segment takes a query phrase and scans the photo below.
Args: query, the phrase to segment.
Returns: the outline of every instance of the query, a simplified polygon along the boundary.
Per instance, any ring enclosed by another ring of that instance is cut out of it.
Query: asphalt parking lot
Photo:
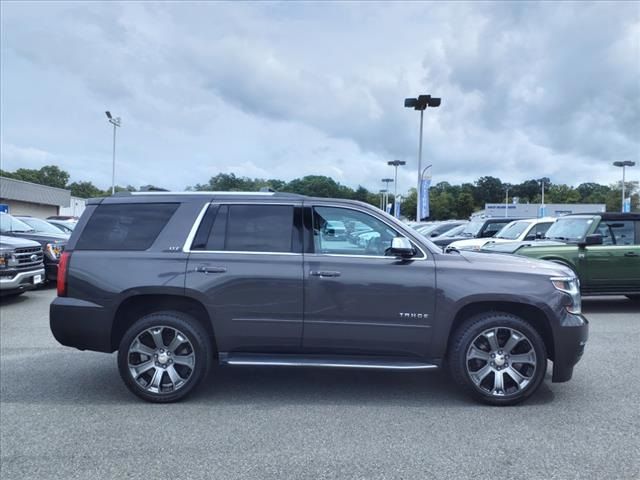
[[[56,291],[46,288],[0,303],[0,478],[5,479],[100,479],[104,478],[223,479],[379,479],[464,479],[572,479],[577,478],[640,479],[640,378],[637,367],[640,356],[640,308],[622,297],[583,300],[585,313],[591,322],[591,339],[570,383],[544,385],[526,404],[509,408],[485,407],[468,400],[440,373],[421,373],[231,367],[214,369],[206,385],[182,404],[150,405],[131,396],[119,379],[114,355],[78,351],[57,345],[48,328],[48,306]]]

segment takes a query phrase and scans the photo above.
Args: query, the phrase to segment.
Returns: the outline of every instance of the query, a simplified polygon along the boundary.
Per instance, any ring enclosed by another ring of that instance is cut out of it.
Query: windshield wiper
[[[551,237],[550,239],[566,241],[570,240],[569,238],[560,236],[555,236],[557,237]]]

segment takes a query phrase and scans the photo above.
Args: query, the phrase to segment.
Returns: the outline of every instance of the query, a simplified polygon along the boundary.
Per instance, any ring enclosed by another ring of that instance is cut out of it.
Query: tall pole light
[[[386,194],[385,195],[384,209],[385,213],[387,211],[388,201],[389,183],[394,183],[394,179],[392,178],[384,178],[380,180],[387,185],[385,185],[385,190]]]
[[[540,213],[540,217],[544,217],[545,215],[545,199],[544,201],[545,189],[544,191],[545,185],[544,178],[540,180],[541,188],[541,202]]]
[[[636,163],[632,161],[617,161],[612,164],[617,167],[622,167],[622,207],[621,211],[625,213],[625,208],[626,192],[625,188],[626,176],[626,167],[632,167],[636,165]]]
[[[509,187],[506,188],[505,206],[505,218],[508,217],[508,199]]]
[[[397,177],[398,167],[406,164],[406,161],[396,160],[392,160],[394,161],[388,161],[388,165],[393,166],[395,170],[394,173],[394,216],[397,211],[398,211],[396,206],[397,204]]]
[[[420,221],[421,195],[421,184],[422,162],[423,125],[423,118],[424,110],[429,107],[435,108],[440,106],[441,102],[441,98],[432,97],[429,95],[420,95],[416,98],[405,98],[404,103],[405,108],[411,108],[420,111],[420,129],[418,155],[418,177],[417,202],[416,221]]]
[[[105,112],[109,122],[113,125],[113,138],[112,161],[112,185],[111,190],[112,196],[115,192],[115,163],[116,141],[116,128],[121,126],[121,117],[113,117],[109,110]]]
[[[384,207],[383,208],[385,195],[387,192],[388,191],[384,189],[380,189],[379,192],[381,196],[380,203],[380,209],[382,210]]]

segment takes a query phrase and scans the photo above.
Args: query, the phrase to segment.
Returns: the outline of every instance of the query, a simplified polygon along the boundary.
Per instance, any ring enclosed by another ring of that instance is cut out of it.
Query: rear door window
[[[178,207],[179,203],[141,203],[139,204],[102,204],[98,206],[86,225],[76,245],[76,250],[132,250],[136,251],[149,249]]]
[[[211,205],[197,232],[191,250],[279,253],[301,252],[301,229],[296,227],[295,223],[301,225],[301,211],[292,205],[271,205],[232,204],[228,205]],[[300,219],[296,220],[296,212]]]
[[[635,234],[635,226],[632,220],[626,221],[619,221],[607,222],[611,231],[616,245],[632,245],[636,243]]]

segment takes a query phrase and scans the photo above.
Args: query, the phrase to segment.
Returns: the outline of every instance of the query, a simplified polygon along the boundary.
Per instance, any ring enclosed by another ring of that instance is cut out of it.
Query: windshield
[[[484,224],[485,223],[484,219],[479,221],[472,221],[467,224],[461,233],[462,236],[472,237],[476,236]]]
[[[4,233],[13,232],[29,232],[34,230],[28,225],[14,217],[8,214],[2,214],[0,217],[0,232]]]
[[[549,229],[546,233],[545,238],[569,241],[577,241],[582,239],[585,235],[589,227],[593,223],[593,218],[559,218]]]
[[[514,240],[518,239],[527,229],[531,224],[530,222],[516,221],[517,222],[512,222],[503,227],[495,236],[495,238]]]
[[[466,225],[462,225],[455,227],[448,231],[442,234],[441,237],[446,237],[446,238],[458,236],[464,229]]]
[[[36,218],[26,218],[22,217],[19,221],[21,221],[28,225],[32,228],[37,232],[47,233],[60,234],[61,230],[58,228],[43,220]]]

